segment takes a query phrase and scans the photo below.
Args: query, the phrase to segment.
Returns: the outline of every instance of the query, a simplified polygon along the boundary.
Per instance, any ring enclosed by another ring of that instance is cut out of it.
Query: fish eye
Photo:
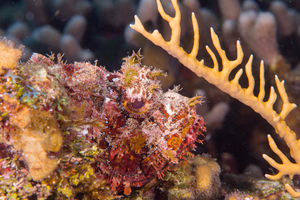
[[[137,99],[135,99],[135,101],[131,103],[132,108],[134,109],[138,109],[142,108],[145,104],[143,100],[140,100],[140,101]]]
[[[142,99],[141,100],[137,99],[133,100],[135,101],[126,100],[124,103],[124,107],[125,105],[126,110],[132,113],[138,114],[142,114],[146,112],[149,109],[150,105],[148,102]]]

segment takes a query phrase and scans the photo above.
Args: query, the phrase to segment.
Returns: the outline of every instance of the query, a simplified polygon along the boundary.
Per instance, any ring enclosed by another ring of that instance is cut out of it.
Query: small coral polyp
[[[179,94],[177,87],[164,93],[156,76],[165,75],[161,71],[141,64],[142,55],[138,52],[124,59],[121,70],[116,72],[109,72],[103,67],[85,63],[76,62],[72,64],[65,64],[58,55],[58,63],[54,62],[54,56],[47,57],[34,53],[28,62],[14,65],[17,61],[11,62],[2,61],[3,65],[0,72],[1,79],[0,98],[0,146],[5,153],[0,154],[0,169],[4,167],[8,173],[1,172],[0,183],[4,189],[0,190],[0,194],[8,195],[14,195],[21,198],[35,194],[41,197],[48,197],[53,191],[58,197],[73,198],[78,193],[83,193],[90,199],[113,198],[119,191],[129,196],[132,187],[140,187],[156,178],[163,178],[165,173],[185,158],[192,155],[190,151],[194,148],[199,136],[205,131],[203,118],[196,114],[195,104],[201,102],[199,96],[190,99]],[[13,194],[9,194],[11,181],[22,181],[24,188]],[[37,182],[32,183],[31,178]],[[17,172],[22,169],[22,173]]]

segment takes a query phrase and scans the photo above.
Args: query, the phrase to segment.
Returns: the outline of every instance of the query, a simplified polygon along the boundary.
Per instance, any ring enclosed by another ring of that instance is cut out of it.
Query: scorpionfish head
[[[150,110],[152,110],[156,105],[162,94],[161,85],[157,77],[161,75],[166,76],[161,70],[153,68],[154,67],[143,66],[140,62],[142,58],[139,53],[129,57],[125,58],[125,62],[123,63],[121,71],[123,76],[121,80],[123,88],[123,92],[122,99],[123,107],[127,112],[133,116],[138,116],[143,114]]]

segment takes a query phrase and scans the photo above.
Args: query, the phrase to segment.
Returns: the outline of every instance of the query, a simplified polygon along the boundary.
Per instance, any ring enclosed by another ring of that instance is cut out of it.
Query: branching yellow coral
[[[157,29],[151,33],[147,32],[138,17],[135,15],[135,24],[130,27],[139,32],[155,44],[163,48],[170,54],[175,57],[184,65],[200,77],[204,78],[209,82],[253,109],[269,122],[275,129],[278,134],[283,138],[289,147],[291,152],[291,156],[295,159],[296,163],[290,162],[287,158],[277,147],[271,136],[268,136],[270,146],[275,153],[282,159],[283,164],[276,163],[272,158],[264,154],[263,156],[271,165],[280,171],[276,176],[266,175],[267,178],[274,180],[280,179],[283,175],[288,175],[292,178],[296,174],[300,174],[300,141],[296,139],[295,133],[288,127],[285,121],[286,116],[297,106],[290,102],[284,87],[284,81],[280,81],[276,75],[275,77],[276,85],[283,103],[281,112],[278,113],[272,108],[278,96],[272,86],[269,98],[265,103],[263,100],[265,96],[264,66],[262,61],[260,67],[260,87],[258,97],[253,94],[255,80],[252,74],[252,64],[253,56],[250,57],[245,67],[245,69],[249,84],[247,88],[242,88],[239,84],[239,80],[243,72],[242,68],[236,73],[234,79],[229,82],[229,74],[242,62],[244,55],[239,41],[237,41],[237,58],[232,61],[228,60],[225,52],[221,47],[218,37],[211,28],[211,37],[214,45],[222,61],[223,68],[220,72],[218,62],[215,55],[207,45],[206,49],[214,62],[214,67],[211,68],[205,65],[203,60],[199,61],[196,57],[199,49],[199,30],[197,20],[194,13],[192,13],[192,21],[194,32],[194,43],[192,51],[188,54],[180,45],[180,37],[181,29],[180,25],[181,15],[177,0],[171,0],[175,10],[175,16],[171,17],[165,13],[160,0],[157,0],[158,10],[164,20],[167,20],[172,30],[171,41],[165,41]],[[295,192],[290,185],[286,185],[286,189],[290,192],[293,197],[300,197],[300,192]]]

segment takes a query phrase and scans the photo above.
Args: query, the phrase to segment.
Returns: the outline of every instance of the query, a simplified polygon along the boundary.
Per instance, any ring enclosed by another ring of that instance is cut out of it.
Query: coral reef
[[[166,40],[170,39],[171,33],[169,26],[161,17],[157,10],[156,0],[112,0],[57,0],[53,1],[43,0],[15,0],[0,2],[0,13],[2,17],[0,23],[0,34],[15,42],[19,47],[10,49],[22,54],[21,61],[27,61],[30,57],[32,51],[43,55],[60,52],[64,54],[64,59],[68,62],[97,59],[101,65],[105,65],[108,71],[119,70],[123,58],[133,49],[140,49],[144,57],[141,63],[160,69],[168,74],[166,78],[162,76],[157,77],[161,82],[163,90],[167,91],[173,84],[180,85],[183,89],[177,92],[185,96],[203,95],[202,106],[197,105],[197,112],[205,119],[207,132],[202,145],[197,145],[195,153],[207,152],[217,159],[222,169],[222,173],[247,174],[247,175],[261,177],[261,174],[274,174],[267,162],[262,158],[261,154],[267,154],[275,158],[276,154],[269,148],[267,134],[271,134],[279,148],[285,155],[289,155],[290,150],[285,143],[275,132],[272,127],[253,111],[224,93],[201,78],[199,78],[162,49],[154,45],[143,36],[132,29],[127,24],[132,22],[134,12],[139,16],[147,31],[160,30]],[[192,49],[193,39],[193,31],[190,16],[193,11],[198,21],[200,34],[198,59],[203,58],[206,66],[213,66],[213,62],[205,49],[206,45],[212,46],[209,29],[213,27],[220,39],[220,43],[229,59],[235,59],[236,53],[236,40],[240,40],[245,56],[254,55],[252,66],[255,79],[257,80],[260,59],[264,59],[265,69],[266,92],[268,96],[270,86],[275,85],[274,74],[278,74],[279,80],[285,80],[285,85],[290,101],[299,105],[300,81],[299,65],[300,61],[299,50],[300,46],[299,27],[300,5],[298,1],[278,0],[274,1],[234,0],[209,1],[199,0],[178,0],[182,17],[181,46],[188,52]],[[38,159],[28,146],[21,147],[28,141],[21,140],[19,144],[2,145],[4,158],[11,158],[6,166],[17,166],[11,178],[16,178],[7,185],[6,190],[12,192],[16,190],[21,194],[21,187],[31,179],[30,175],[24,179],[20,178],[30,170],[23,155],[18,159],[13,159],[15,155],[20,155],[24,150],[28,152],[31,160]],[[29,111],[16,109],[13,115],[21,116],[27,112],[32,116],[34,109],[39,109],[36,103],[44,97],[44,93],[40,93],[39,88],[34,84],[22,86],[18,93],[21,104],[29,106]],[[300,130],[299,122],[300,110],[295,108],[285,119],[290,128],[299,136]],[[48,155],[41,160],[46,158],[59,165],[61,148],[58,152],[47,151],[53,147],[41,143],[35,147]],[[3,69],[3,82],[8,78],[18,86],[22,82],[15,70]],[[36,189],[38,195],[47,194],[45,182],[35,182],[31,186]],[[161,0],[168,15],[174,16],[175,12],[170,0]],[[28,142],[32,142],[36,139],[42,139],[39,133],[42,129],[36,131],[27,129],[25,134],[32,134]],[[105,182],[94,181],[98,184],[103,186],[102,194],[111,194]],[[244,89],[248,86],[246,76],[243,74],[239,82]],[[281,109],[281,100],[279,97],[273,106],[276,111]],[[6,105],[17,106],[12,100],[6,97]],[[55,103],[59,107],[63,108],[64,98],[58,97],[63,100]],[[75,191],[69,189],[73,187],[61,187],[59,191]],[[271,195],[284,196],[283,187],[278,193]],[[10,172],[9,168],[4,167],[0,174]],[[96,179],[91,178],[80,181],[91,183]],[[248,190],[243,190],[244,196],[255,197],[250,195]],[[14,126],[20,130],[19,123],[16,117]],[[32,121],[23,121],[23,125],[37,123]],[[296,184],[298,178],[294,176],[294,188],[300,187]],[[255,171],[247,169],[254,165],[258,168]],[[254,86],[254,94],[258,95],[258,87]],[[16,189],[8,190],[14,182]],[[233,191],[226,191],[223,198]],[[281,181],[277,184],[293,183]],[[161,178],[154,187],[158,188]],[[274,185],[267,181],[271,189]],[[58,119],[57,123],[61,125],[62,121]],[[64,139],[64,132],[59,131]],[[136,194],[134,187],[131,194]],[[234,78],[231,73],[228,79]],[[212,47],[212,51],[216,54],[216,50]],[[65,173],[66,177],[73,174]],[[260,198],[267,199],[263,196],[259,195]],[[17,60],[11,57],[13,62]],[[49,140],[45,136],[44,141]],[[70,165],[67,169],[73,169]],[[159,194],[165,198],[164,194]],[[51,133],[47,132],[50,137]]]
[[[221,187],[219,175],[220,173],[220,168],[216,161],[207,155],[203,154],[204,155],[193,157],[181,162],[178,165],[174,165],[171,169],[171,171],[167,171],[164,177],[160,180],[156,178],[138,190],[133,191],[133,194],[129,197],[124,199],[146,199],[153,200],[163,198],[167,198],[171,200],[188,199],[202,199],[206,200],[211,199],[216,199],[221,197]],[[201,170],[206,170],[207,173],[201,173]]]
[[[1,154],[1,169],[5,169],[7,173],[1,172],[1,183],[4,187],[1,193],[8,198],[12,195],[21,198],[32,195],[44,197],[53,192],[61,198],[74,198],[79,193],[84,193],[86,198],[117,197],[117,192],[122,192],[126,195],[130,195],[133,187],[141,187],[155,178],[161,179],[177,164],[189,157],[193,157],[190,151],[196,147],[195,142],[202,142],[198,138],[205,130],[203,118],[196,114],[196,104],[201,103],[202,97],[198,96],[192,98],[188,98],[178,94],[179,86],[163,94],[157,76],[164,75],[161,71],[154,68],[141,65],[142,57],[139,52],[125,58],[120,71],[110,73],[103,67],[85,63],[76,62],[72,64],[68,64],[62,61],[62,57],[58,56],[58,61],[54,62],[54,55],[47,57],[34,53],[28,62],[16,64],[20,56],[20,50],[7,41],[2,40],[3,54],[8,56],[2,58],[1,91],[0,95],[1,105],[0,139],[3,150]],[[219,171],[218,164],[203,160],[195,170],[199,173],[206,161],[210,174],[196,187],[201,191],[202,182],[217,182]],[[7,187],[16,178],[20,183],[20,189],[11,192]],[[202,190],[210,190],[212,186],[208,185]],[[23,173],[18,176],[14,177],[21,169]],[[199,174],[196,179],[204,179]],[[31,182],[31,178],[36,182]]]
[[[295,175],[300,174],[299,166],[300,162],[298,154],[300,146],[295,133],[290,129],[285,120],[287,116],[297,105],[290,102],[284,86],[284,81],[280,81],[277,75],[275,75],[275,80],[278,91],[282,101],[282,108],[280,112],[274,110],[273,106],[277,98],[277,95],[272,86],[270,89],[270,93],[267,101],[264,101],[265,95],[265,88],[264,65],[262,61],[260,65],[259,90],[258,95],[254,95],[254,90],[255,80],[252,73],[252,66],[253,56],[251,55],[245,66],[245,70],[248,81],[248,87],[242,88],[239,81],[243,72],[242,68],[234,74],[234,78],[230,80],[229,75],[243,60],[243,51],[239,41],[237,41],[237,58],[234,60],[229,60],[225,52],[221,47],[219,39],[211,27],[211,36],[213,44],[217,51],[222,62],[222,69],[220,70],[217,58],[214,52],[207,46],[206,49],[213,61],[213,69],[204,64],[204,60],[199,61],[196,57],[199,49],[199,27],[194,12],[191,17],[194,33],[194,41],[192,50],[189,54],[180,46],[181,24],[181,12],[177,0],[171,0],[175,11],[175,16],[172,17],[166,13],[160,0],[157,0],[158,10],[164,20],[168,22],[172,32],[170,40],[166,41],[157,29],[151,33],[147,32],[144,27],[139,18],[135,15],[135,23],[129,26],[139,32],[155,44],[163,48],[171,55],[175,57],[184,65],[196,74],[197,76],[205,78],[206,80],[234,98],[247,105],[267,120],[269,124],[273,126],[279,136],[283,138],[290,150],[291,157],[295,160],[295,163],[291,162],[278,148],[271,136],[268,135],[269,144],[274,153],[278,155],[283,162],[280,164],[265,154],[263,154],[263,158],[271,165],[279,171],[276,175],[272,175],[266,174],[265,176],[272,180],[277,180],[281,178],[285,175],[289,175],[291,179]],[[290,193],[292,197],[300,197],[300,192],[295,191],[290,184],[285,184],[286,190]]]
[[[60,53],[65,54],[65,58],[68,62],[79,61],[94,61],[96,55],[98,59],[108,60],[106,55],[102,53],[107,51],[107,46],[114,45],[115,42],[119,44],[115,46],[121,47],[126,50],[130,50],[125,44],[118,45],[124,41],[122,38],[122,30],[133,18],[136,8],[136,2],[129,0],[104,1],[94,0],[58,0],[54,1],[40,0],[36,1],[28,0],[17,0],[9,2],[1,2],[1,7],[0,12],[3,17],[0,23],[0,36],[3,36],[13,41],[17,44],[23,44],[25,47],[21,60],[25,62],[29,59],[32,52],[37,52],[44,55],[52,53]],[[121,61],[116,61],[112,63],[115,63],[121,64]],[[108,52],[112,55],[113,51]],[[118,51],[117,55],[122,54]]]

